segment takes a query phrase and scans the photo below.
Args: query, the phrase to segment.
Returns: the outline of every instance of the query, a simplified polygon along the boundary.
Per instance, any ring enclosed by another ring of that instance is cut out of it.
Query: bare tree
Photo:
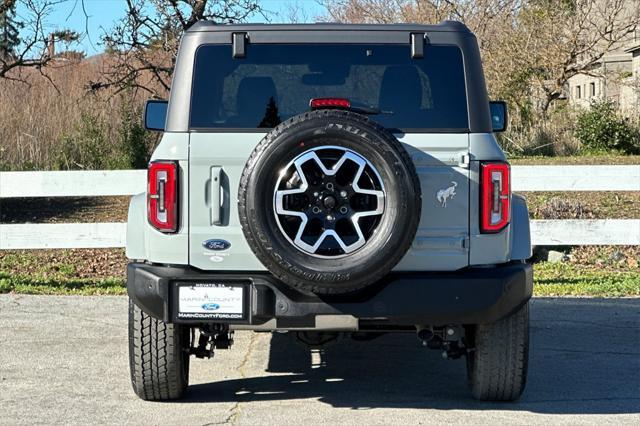
[[[364,22],[385,23],[402,22],[437,23],[444,19],[454,19],[464,22],[478,37],[490,94],[497,97],[505,98],[522,109],[532,104],[532,98],[540,98],[541,102],[535,102],[539,113],[545,118],[554,101],[561,97],[569,78],[580,73],[588,74],[605,55],[621,47],[640,26],[640,3],[626,0],[323,0],[328,12],[328,19],[346,22]]]
[[[327,19],[341,22],[380,23],[408,22],[430,24],[436,24],[444,20],[455,20],[463,22],[477,35],[482,54],[490,93],[500,93],[502,84],[517,62],[507,58],[514,53],[505,51],[503,41],[509,39],[516,26],[515,22],[523,1],[517,0],[323,0],[322,2],[328,13]]]
[[[311,22],[312,18],[316,17],[310,17],[306,11],[303,5],[297,1],[293,3],[288,3],[284,12],[277,14],[277,16],[281,21],[289,23],[304,23]]]
[[[543,0],[534,2],[524,7],[519,17],[520,29],[518,36],[511,39],[512,48],[520,48],[524,53],[521,63],[531,71],[531,76],[545,96],[539,108],[545,117],[553,102],[561,96],[569,79],[578,74],[591,74],[593,70],[606,54],[622,48],[626,42],[632,41],[632,36],[640,26],[640,3],[623,0],[588,0],[558,1]]]
[[[116,27],[102,37],[108,53],[112,54],[114,59],[105,72],[104,81],[92,82],[89,88],[96,90],[108,87],[115,87],[116,92],[127,88],[140,89],[158,97],[165,97],[169,89],[180,38],[183,32],[200,20],[210,20],[220,24],[246,21],[249,17],[262,12],[257,0],[127,0],[127,9],[125,15]]]
[[[19,7],[20,13],[16,15],[14,25],[20,29],[19,42],[12,47],[10,54],[0,55],[0,78],[23,81],[19,74],[20,70],[26,68],[36,68],[40,70],[53,59],[49,47],[58,41],[69,43],[79,39],[79,34],[69,30],[61,30],[51,33],[47,32],[45,22],[55,6],[60,4],[64,0],[3,0],[0,4],[0,16]]]

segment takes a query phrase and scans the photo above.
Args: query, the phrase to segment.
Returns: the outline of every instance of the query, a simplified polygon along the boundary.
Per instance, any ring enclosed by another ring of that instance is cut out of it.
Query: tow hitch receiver
[[[203,328],[199,329],[198,343],[197,346],[190,346],[188,352],[190,355],[194,355],[198,358],[211,358],[214,354],[214,349],[229,349],[233,343],[233,331],[229,331],[227,326],[216,324],[207,329]],[[195,342],[195,327],[191,331],[191,342]]]
[[[442,327],[430,327],[417,326],[417,336],[423,345],[431,349],[437,349],[442,350],[442,357],[446,359],[457,359],[466,354],[470,350],[465,344],[464,335],[464,328],[460,326],[449,325]]]

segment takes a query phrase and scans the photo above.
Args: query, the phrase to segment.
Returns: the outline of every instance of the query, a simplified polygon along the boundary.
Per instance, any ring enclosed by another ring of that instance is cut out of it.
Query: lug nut
[[[333,221],[334,219],[335,218],[331,215],[329,215],[325,218],[329,221]]]
[[[340,195],[342,198],[346,198],[348,194],[347,193],[345,190],[341,190],[343,191],[340,191]]]

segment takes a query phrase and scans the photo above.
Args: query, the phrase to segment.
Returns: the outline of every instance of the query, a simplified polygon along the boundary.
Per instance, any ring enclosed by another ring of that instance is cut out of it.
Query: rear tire
[[[528,302],[513,314],[494,323],[478,325],[470,333],[476,350],[467,354],[467,369],[470,385],[474,398],[487,401],[513,401],[519,398],[525,389],[528,363],[529,341],[529,304]]]
[[[188,385],[189,365],[189,356],[187,352],[190,341],[189,328],[163,322],[144,313],[133,301],[129,298],[129,354],[131,381],[133,389],[137,396],[144,400],[153,401],[179,399]]]

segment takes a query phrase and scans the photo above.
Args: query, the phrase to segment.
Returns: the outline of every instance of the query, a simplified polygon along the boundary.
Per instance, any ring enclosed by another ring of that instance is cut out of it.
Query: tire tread
[[[146,314],[130,299],[129,304],[129,360],[132,386],[134,391],[141,399],[151,401],[176,399],[181,397],[188,384],[188,355],[182,351],[183,344],[181,335],[184,331],[178,326],[161,321]]]
[[[472,359],[468,362],[470,384],[473,395],[476,399],[491,401],[513,401],[519,398],[525,389],[528,366],[529,338],[529,308],[528,303],[513,314],[494,323],[478,325],[475,330],[475,351],[469,355]]]

